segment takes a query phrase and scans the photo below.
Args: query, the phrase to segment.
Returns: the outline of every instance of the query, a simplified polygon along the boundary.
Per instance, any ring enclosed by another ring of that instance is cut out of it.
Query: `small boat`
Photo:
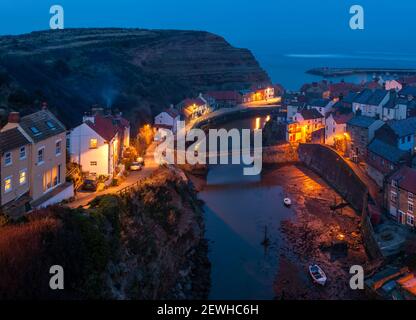
[[[323,286],[326,284],[327,278],[326,274],[324,272],[318,265],[314,264],[309,266],[309,272],[314,282],[322,286]]]
[[[290,198],[284,198],[283,203],[284,201],[285,206],[289,207],[289,205],[290,207],[292,203]]]

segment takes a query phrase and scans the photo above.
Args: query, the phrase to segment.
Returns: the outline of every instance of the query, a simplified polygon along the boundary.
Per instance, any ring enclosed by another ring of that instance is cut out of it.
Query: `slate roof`
[[[349,92],[351,93],[347,93],[349,94],[345,96],[342,100],[342,102],[347,103],[353,103],[353,102],[358,95],[358,93],[354,92]]]
[[[310,104],[310,106],[317,107],[325,107],[329,104],[331,100],[329,99],[317,99],[313,100]]]
[[[5,153],[6,152],[19,148],[26,145],[30,143],[24,135],[16,128],[15,128],[2,132],[0,132],[0,153],[1,155]]]
[[[375,119],[370,117],[364,116],[355,116],[347,122],[348,125],[366,128],[368,128],[377,120]]]
[[[408,95],[415,96],[416,98],[416,87],[414,86],[407,86],[405,87],[401,90],[399,91],[399,95],[406,96],[410,96]]]
[[[50,111],[46,110],[42,110],[26,116],[21,118],[19,124],[22,129],[36,142],[41,141],[66,131],[65,127]]]
[[[383,141],[379,139],[374,139],[368,146],[368,150],[373,153],[393,163],[399,163],[401,159],[405,158],[408,154],[408,152],[401,150],[400,149],[396,147],[386,143]]]
[[[387,95],[389,94],[389,91],[381,89],[378,89],[374,90],[372,95],[367,102],[367,104],[372,105],[379,105],[386,96]]]
[[[390,97],[388,101],[384,106],[384,108],[394,109],[398,103],[399,99],[397,97],[397,93],[395,91],[391,91],[393,92],[390,92]]]
[[[373,94],[372,90],[368,89],[366,89],[362,91],[354,98],[353,103],[367,104],[367,102],[371,97]]]
[[[413,118],[409,118],[402,120],[389,121],[387,124],[391,127],[398,137],[404,137],[410,135],[416,135],[416,117],[411,117]]]
[[[390,180],[396,180],[400,188],[405,190],[414,194],[416,194],[416,169],[413,169],[406,166],[404,166],[397,171],[391,176]]]
[[[350,120],[351,120],[354,115],[353,113],[348,113],[350,114],[332,114],[334,121],[338,124],[345,124]]]
[[[179,113],[176,109],[170,108],[167,109],[163,111],[165,112],[173,118],[175,119],[178,115],[179,117]]]

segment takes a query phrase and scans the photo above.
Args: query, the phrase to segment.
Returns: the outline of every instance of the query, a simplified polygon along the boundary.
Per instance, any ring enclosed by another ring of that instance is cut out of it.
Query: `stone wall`
[[[380,249],[375,237],[374,231],[368,215],[368,188],[350,167],[340,155],[330,148],[326,146],[317,144],[300,144],[298,150],[299,160],[309,168],[313,170],[323,178],[355,209],[357,213],[362,215],[361,228],[362,235],[365,247],[368,254],[371,259],[377,259],[382,257]]]
[[[263,147],[263,164],[282,164],[289,163],[298,162],[297,146],[286,143],[282,143],[274,146]]]
[[[360,214],[363,210],[363,203],[364,197],[368,192],[367,187],[338,153],[326,146],[315,144],[301,144],[298,149],[299,160],[311,169],[315,171],[327,181],[333,188],[337,190],[344,199]]]

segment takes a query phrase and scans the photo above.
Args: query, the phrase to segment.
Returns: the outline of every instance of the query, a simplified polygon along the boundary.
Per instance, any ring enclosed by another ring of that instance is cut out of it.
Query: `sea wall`
[[[327,146],[316,144],[301,144],[298,148],[298,153],[299,161],[317,173],[341,195],[362,217],[361,226],[362,237],[368,254],[371,259],[379,259],[382,255],[379,246],[375,238],[374,230],[370,221],[368,214],[368,189],[364,182],[359,178],[345,160],[333,150]]]
[[[284,164],[289,163],[298,162],[298,158],[297,147],[288,143],[283,143],[273,146],[263,147],[263,153],[262,157],[263,161],[263,164]]]
[[[318,144],[301,144],[298,148],[298,157],[301,162],[311,169],[315,171],[327,181],[356,211],[361,214],[364,206],[364,197],[368,192],[367,187],[338,153],[328,147]]]

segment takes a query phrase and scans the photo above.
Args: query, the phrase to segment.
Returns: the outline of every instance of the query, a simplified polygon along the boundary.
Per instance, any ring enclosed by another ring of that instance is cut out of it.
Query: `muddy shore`
[[[285,195],[292,199],[293,205],[294,219],[282,221],[280,228],[285,238],[284,242],[278,253],[279,261],[274,284],[275,299],[366,299],[365,295],[361,292],[351,290],[349,286],[349,270],[352,265],[362,265],[364,269],[372,268],[364,248],[359,228],[360,218],[352,208],[322,179],[312,171],[300,165],[288,165],[286,166],[269,166],[263,169],[262,176],[263,181],[278,182],[283,188]],[[312,263],[317,263],[324,269],[329,279],[325,287],[319,287],[313,283],[308,274],[308,266]],[[205,177],[189,175],[197,191],[202,191],[206,183]],[[335,205],[341,205],[342,209],[332,210]]]
[[[281,167],[275,170],[268,169],[264,174],[264,179],[278,179],[287,196],[291,198],[293,203],[292,207],[296,218],[290,221],[282,222],[281,229],[287,240],[279,255],[279,265],[274,286],[277,299],[365,299],[363,292],[351,290],[349,284],[349,270],[352,265],[361,265],[365,269],[371,266],[363,244],[359,226],[360,218],[352,208],[346,204],[342,198],[318,176],[310,170],[300,165]],[[313,283],[308,274],[308,265],[315,262],[322,267],[328,276],[328,281],[326,287],[320,287]],[[341,209],[333,210],[334,206],[344,203]]]

